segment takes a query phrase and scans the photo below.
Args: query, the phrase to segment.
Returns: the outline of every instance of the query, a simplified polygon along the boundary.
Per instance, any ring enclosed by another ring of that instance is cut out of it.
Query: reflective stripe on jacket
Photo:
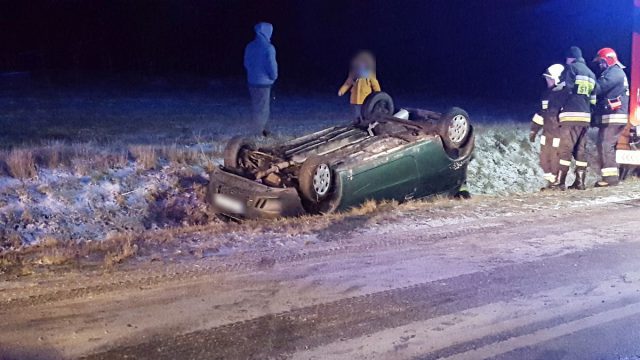
[[[623,69],[618,65],[613,65],[603,71],[597,82],[597,104],[596,104],[594,121],[596,126],[621,125],[626,125],[628,121],[629,103],[629,82]],[[613,109],[611,104],[617,104],[617,108]]]
[[[592,97],[595,93],[596,83],[596,76],[587,66],[584,59],[580,58],[573,63],[566,66],[560,78],[562,83],[565,85],[566,98],[559,115],[560,124],[586,127],[590,126],[591,120],[591,113]]]
[[[562,86],[551,89],[546,89],[541,96],[541,105],[535,116],[532,118],[531,130],[537,133],[543,126],[545,130],[551,130],[556,128],[559,126],[558,115],[561,107],[564,103],[567,95]]]

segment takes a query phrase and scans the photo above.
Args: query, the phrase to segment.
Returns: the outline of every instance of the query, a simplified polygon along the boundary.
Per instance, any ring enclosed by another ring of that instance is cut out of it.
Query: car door
[[[414,144],[405,144],[387,148],[380,152],[363,157],[361,162],[349,171],[344,188],[345,201],[352,204],[356,204],[368,199],[383,200],[396,200],[401,201],[413,197],[416,191],[419,174],[415,158]]]
[[[434,138],[434,140],[424,142],[417,146],[417,150],[415,153],[415,158],[419,175],[417,183],[416,197],[422,197],[451,191],[457,188],[461,185],[465,178],[467,161],[453,161],[446,153],[441,143]]]

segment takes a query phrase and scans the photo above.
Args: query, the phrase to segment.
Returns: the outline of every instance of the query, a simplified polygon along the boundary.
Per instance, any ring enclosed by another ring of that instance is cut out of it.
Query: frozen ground
[[[233,135],[247,133],[248,102],[237,89],[228,93],[219,91],[182,93],[169,95],[161,92],[118,95],[112,93],[57,91],[18,96],[5,92],[0,99],[0,142],[4,148],[0,156],[0,252],[36,243],[64,241],[79,242],[94,241],[161,228],[177,228],[210,222],[202,201],[203,185],[207,179],[206,168],[220,161],[220,154],[225,142]],[[468,109],[477,128],[476,156],[469,169],[469,183],[472,193],[482,195],[503,195],[536,191],[541,185],[542,173],[537,164],[538,145],[527,142],[530,109],[525,106],[487,107],[479,101],[436,101],[416,95],[396,96],[396,104],[440,110],[455,105]],[[350,112],[344,98],[278,94],[274,104],[273,127],[276,141],[348,121]],[[12,153],[19,158],[31,157],[33,165],[16,163]],[[22,176],[16,176],[19,169],[27,167]]]
[[[575,191],[534,193],[542,179],[537,163],[538,145],[527,142],[528,109],[509,108],[499,111],[460,100],[422,105],[441,111],[451,102],[470,110],[478,132],[476,156],[469,170],[469,184],[476,195],[472,200],[434,199],[403,202],[368,203],[343,214],[225,224],[208,218],[202,200],[207,168],[218,163],[222,146],[246,118],[246,101],[239,95],[218,96],[201,94],[161,95],[66,94],[58,92],[53,96],[9,97],[1,98],[0,126],[3,149],[0,153],[0,357],[21,358],[154,358],[297,358],[304,359],[527,358],[630,359],[637,355],[640,317],[640,275],[637,264],[640,242],[636,241],[640,182],[634,179],[619,187]],[[341,98],[281,96],[275,108],[276,141],[343,121],[349,113]],[[418,97],[399,97],[397,102],[420,107]]]

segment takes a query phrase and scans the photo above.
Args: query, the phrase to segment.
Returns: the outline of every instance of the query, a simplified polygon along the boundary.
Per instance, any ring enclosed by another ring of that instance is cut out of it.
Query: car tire
[[[361,108],[361,117],[366,120],[370,120],[379,114],[382,114],[392,116],[394,113],[394,104],[393,100],[390,95],[384,92],[371,92],[365,99],[363,104]]]
[[[244,149],[253,149],[254,145],[252,142],[245,138],[238,136],[231,139],[227,144],[224,150],[224,167],[228,169],[238,169],[241,165],[239,164],[240,152]]]
[[[471,127],[468,113],[465,110],[455,107],[447,111],[440,120],[438,133],[447,149],[458,149],[464,146],[467,142],[471,134]]]
[[[311,156],[305,160],[300,169],[298,179],[300,192],[304,200],[312,204],[319,204],[324,200],[328,198],[333,189],[334,175],[330,165],[325,159],[319,156]]]

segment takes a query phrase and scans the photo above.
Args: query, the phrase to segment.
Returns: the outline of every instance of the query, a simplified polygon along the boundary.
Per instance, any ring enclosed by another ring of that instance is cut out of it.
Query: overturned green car
[[[307,214],[329,213],[357,206],[367,200],[394,200],[401,201],[441,194],[460,195],[466,182],[467,167],[472,157],[474,146],[474,136],[468,113],[461,109],[453,108],[443,114],[420,109],[403,109],[395,113],[392,99],[386,93],[374,93],[368,97],[362,109],[362,121],[355,125],[334,127],[294,139],[283,144],[267,148],[256,148],[248,139],[234,138],[225,146],[224,165],[211,171],[206,200],[214,212],[220,216],[233,219],[256,218],[269,218]]]

